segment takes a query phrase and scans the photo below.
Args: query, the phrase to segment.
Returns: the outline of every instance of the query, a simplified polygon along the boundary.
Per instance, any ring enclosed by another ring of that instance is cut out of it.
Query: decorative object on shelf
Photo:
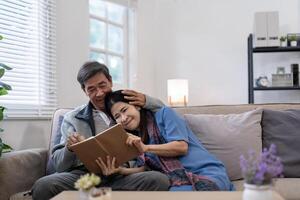
[[[280,46],[282,47],[286,47],[287,45],[287,37],[285,36],[281,36],[280,39]]]
[[[112,198],[112,191],[111,193],[112,189],[109,187],[101,187],[97,188],[93,188],[89,194],[89,200],[111,200]]]
[[[13,68],[8,67],[6,64],[2,63],[0,63],[0,96],[2,96],[8,94],[8,90],[10,90],[12,89],[11,86],[1,81],[1,79],[4,75],[6,71],[6,70],[10,70]],[[2,142],[1,136],[0,138],[0,158],[2,154],[2,153],[9,152],[12,150],[12,147]],[[5,107],[1,106],[0,107],[0,120],[1,122],[4,118],[4,113]],[[4,39],[3,38],[2,34],[1,36],[0,34],[0,40]],[[4,131],[1,127],[0,129],[0,133]]]
[[[256,81],[256,86],[259,87],[268,87],[269,85],[269,81],[267,76],[261,76],[257,78]]]
[[[272,74],[272,86],[275,87],[288,87],[293,86],[292,74],[285,73],[285,68],[283,67],[277,67],[277,72],[276,74]]]
[[[277,74],[285,74],[285,67],[277,67]]]
[[[289,33],[291,34],[287,34],[287,40],[288,46],[296,47],[300,41],[300,35],[296,33]]]
[[[269,12],[256,12],[254,16],[254,46],[257,47],[276,47],[280,46],[279,35],[279,15],[278,11],[273,11]]]
[[[291,64],[291,71],[293,79],[293,86],[295,87],[299,87],[299,65],[297,64]]]
[[[245,182],[243,196],[243,200],[272,200],[271,183],[272,185],[273,178],[280,177],[282,176],[283,166],[280,158],[276,154],[276,146],[272,143],[268,149],[263,149],[263,152],[258,156],[256,156],[254,151],[249,151],[247,159],[241,154],[240,161],[240,165]]]
[[[169,79],[167,82],[168,100],[169,105],[172,106],[187,106],[188,100],[188,80],[184,79]]]
[[[90,193],[92,188],[93,188],[99,184],[100,184],[101,180],[102,179],[98,176],[92,173],[93,174],[87,174],[80,176],[80,177],[75,183],[75,188],[79,190],[80,199],[83,200],[88,200],[89,196],[89,192]]]

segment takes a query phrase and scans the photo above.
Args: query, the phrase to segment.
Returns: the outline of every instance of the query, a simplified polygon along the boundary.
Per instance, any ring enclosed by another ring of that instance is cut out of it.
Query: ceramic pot
[[[79,199],[82,200],[88,200],[89,198],[90,190],[86,190],[80,189],[79,192]]]
[[[271,185],[255,185],[244,183],[243,200],[272,200],[272,194]]]
[[[296,47],[297,45],[297,41],[292,41],[290,42],[291,46]]]

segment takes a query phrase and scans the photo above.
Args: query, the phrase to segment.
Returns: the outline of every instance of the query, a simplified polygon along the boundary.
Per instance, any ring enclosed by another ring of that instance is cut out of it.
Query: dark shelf
[[[294,87],[290,86],[291,87],[254,87],[253,90],[300,90],[300,89],[299,85],[298,87]]]
[[[295,90],[300,90],[300,86],[294,87],[293,86],[287,87],[254,87],[254,84],[255,86],[253,75],[254,77],[253,69],[254,65],[253,61],[254,57],[253,55],[256,53],[272,53],[283,52],[281,53],[288,52],[300,52],[300,46],[294,47],[289,47],[291,46],[285,47],[260,47],[254,48],[253,45],[253,36],[251,33],[248,38],[248,47],[247,45],[248,53],[248,103],[253,105],[254,101],[255,91],[273,91],[278,90],[276,91],[292,90],[297,91]]]
[[[260,47],[258,48],[253,48],[253,53],[264,53],[279,52],[300,52],[300,47]]]

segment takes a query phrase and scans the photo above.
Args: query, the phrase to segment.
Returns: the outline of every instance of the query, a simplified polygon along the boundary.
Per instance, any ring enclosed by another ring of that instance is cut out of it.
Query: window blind
[[[0,33],[4,38],[0,43],[0,62],[14,68],[6,72],[2,79],[3,81],[12,86],[12,90],[6,95],[0,97],[0,105],[7,107],[6,114],[6,118],[50,118],[57,105],[56,90],[56,49],[55,0],[0,0]]]

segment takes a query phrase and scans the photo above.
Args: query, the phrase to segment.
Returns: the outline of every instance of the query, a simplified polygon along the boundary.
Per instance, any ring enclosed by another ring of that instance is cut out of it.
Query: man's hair
[[[80,84],[82,89],[83,89],[84,91],[85,87],[84,83],[89,79],[98,73],[103,73],[108,80],[112,82],[112,78],[110,74],[109,75],[109,70],[105,65],[100,63],[96,61],[89,61],[85,63],[84,63],[79,70],[77,75],[77,79]]]

